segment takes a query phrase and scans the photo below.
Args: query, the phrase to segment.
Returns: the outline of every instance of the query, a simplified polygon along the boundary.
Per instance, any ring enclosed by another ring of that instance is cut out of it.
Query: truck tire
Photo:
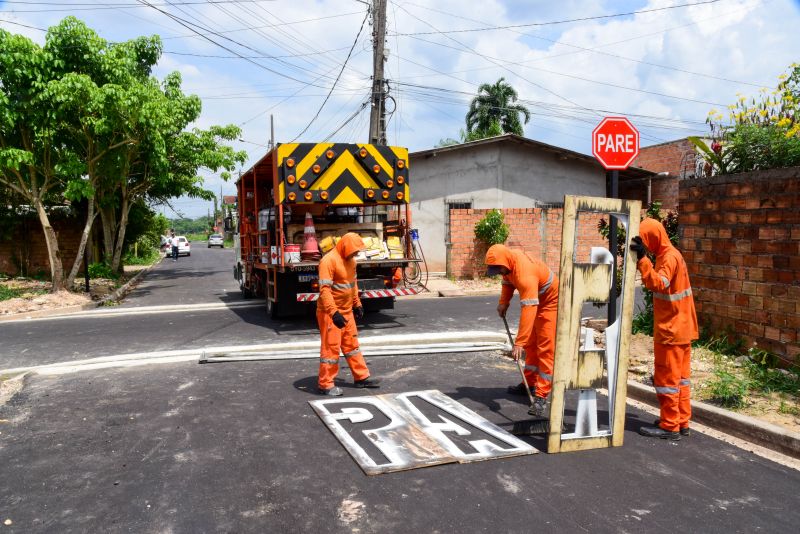
[[[251,290],[245,287],[244,281],[244,277],[240,266],[238,277],[240,290],[242,295],[242,299],[249,299],[253,297]]]
[[[273,320],[280,318],[279,306],[276,302],[272,301],[268,298],[266,298],[266,312],[269,318]]]

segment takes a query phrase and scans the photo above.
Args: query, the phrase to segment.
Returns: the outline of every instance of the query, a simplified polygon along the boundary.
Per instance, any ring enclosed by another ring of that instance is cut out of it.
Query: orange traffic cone
[[[304,242],[301,251],[301,257],[303,261],[314,261],[320,259],[319,247],[316,239],[315,230],[311,213],[307,212],[305,217],[304,232]]]

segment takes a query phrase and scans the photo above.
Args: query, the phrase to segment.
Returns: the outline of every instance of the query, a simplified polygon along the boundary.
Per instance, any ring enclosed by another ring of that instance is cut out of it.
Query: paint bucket
[[[274,265],[279,263],[278,261],[279,255],[277,246],[271,246],[270,257],[270,263]]]
[[[285,244],[284,247],[284,263],[299,263],[301,260],[301,244]]]

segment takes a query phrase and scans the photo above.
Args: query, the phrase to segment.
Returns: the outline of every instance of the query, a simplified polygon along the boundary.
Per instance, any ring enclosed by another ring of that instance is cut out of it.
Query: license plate
[[[314,274],[299,274],[298,277],[298,281],[301,282],[309,282],[314,281],[318,279],[318,275]]]

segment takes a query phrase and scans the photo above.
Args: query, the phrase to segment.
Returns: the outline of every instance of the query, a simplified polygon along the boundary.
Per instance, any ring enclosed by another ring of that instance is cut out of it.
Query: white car
[[[208,239],[208,248],[211,248],[213,246],[219,246],[220,248],[224,248],[224,239],[222,235],[218,234],[211,234]]]
[[[183,255],[190,256],[190,243],[185,236],[175,236],[178,241],[178,254],[179,256]]]

